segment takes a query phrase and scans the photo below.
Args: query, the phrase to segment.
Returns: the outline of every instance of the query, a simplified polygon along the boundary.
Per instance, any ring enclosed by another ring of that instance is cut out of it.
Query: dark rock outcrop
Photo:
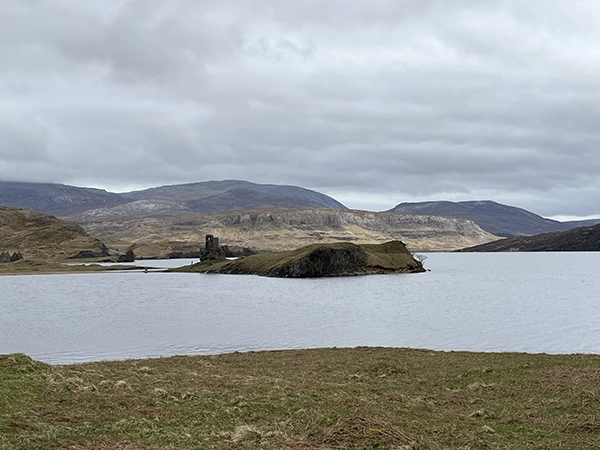
[[[14,252],[12,255],[8,252],[0,252],[0,263],[9,263],[18,261],[23,259],[22,253],[18,252]]]
[[[353,244],[348,246],[344,246],[340,248],[316,248],[308,253],[306,256],[269,274],[270,276],[290,278],[308,278],[338,276],[363,273],[368,258],[366,252],[359,246]]]
[[[117,260],[119,262],[125,262],[129,263],[135,261],[135,254],[133,250],[132,249],[128,249],[124,254],[120,255],[119,256]]]
[[[12,256],[10,258],[10,262],[15,262],[23,259],[23,255],[19,252],[14,252]]]
[[[80,251],[75,255],[68,259],[96,258],[106,257],[109,256],[109,251],[107,247],[103,244],[101,244],[101,250],[99,251],[87,250],[82,250]]]

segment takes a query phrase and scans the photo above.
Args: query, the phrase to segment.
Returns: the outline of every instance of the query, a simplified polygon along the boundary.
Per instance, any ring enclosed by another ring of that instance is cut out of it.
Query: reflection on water
[[[153,273],[126,273],[43,275],[0,277],[0,353],[23,352],[37,359],[55,363],[162,356],[177,354],[210,354],[237,351],[315,347],[393,346],[453,350],[516,351],[559,353],[600,353],[600,306],[598,302],[600,253],[510,253],[506,254],[429,254],[425,265],[432,271],[420,274],[391,275],[303,280],[277,279],[249,276]]]

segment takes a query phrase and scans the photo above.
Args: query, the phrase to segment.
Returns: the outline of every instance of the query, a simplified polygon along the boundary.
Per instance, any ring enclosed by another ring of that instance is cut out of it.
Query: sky
[[[387,210],[402,202],[442,200],[495,200],[553,218],[600,217],[600,1],[527,0],[483,2],[479,0],[217,0],[1,0],[0,35],[0,180],[61,183],[120,192],[168,184],[228,179],[301,186],[328,194],[351,208],[375,211]]]

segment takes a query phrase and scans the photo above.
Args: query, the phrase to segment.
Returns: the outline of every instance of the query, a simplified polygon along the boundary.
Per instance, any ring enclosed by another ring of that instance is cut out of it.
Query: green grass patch
[[[0,275],[32,274],[53,273],[84,273],[89,272],[134,270],[139,268],[134,265],[127,266],[119,265],[104,265],[96,264],[95,261],[90,261],[85,264],[81,261],[67,263],[56,261],[30,260],[26,259],[11,263],[4,263],[0,264]]]
[[[47,366],[20,355],[0,356],[0,449],[426,449],[577,449],[600,448],[600,357],[591,355],[552,355],[471,353],[379,348],[355,348],[265,352],[92,363],[68,366]]]

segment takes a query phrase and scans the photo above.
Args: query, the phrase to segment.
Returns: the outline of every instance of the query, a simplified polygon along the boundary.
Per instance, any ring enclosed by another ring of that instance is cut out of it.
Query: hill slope
[[[159,200],[183,202],[193,212],[211,212],[233,210],[242,210],[271,207],[293,206],[322,207],[337,209],[347,209],[343,204],[328,196],[315,191],[295,186],[250,183],[246,181],[236,180],[226,180],[222,181],[211,181],[169,186],[165,186],[123,194],[124,197],[136,200]]]
[[[445,217],[471,220],[487,231],[498,236],[518,236],[535,235],[548,232],[563,231],[577,227],[594,225],[600,223],[600,219],[596,219],[587,221],[563,222],[545,218],[524,209],[505,205],[490,201],[466,201],[462,202],[434,201],[435,202],[401,203],[387,212],[402,214],[431,215]]]
[[[112,248],[123,249],[133,244],[136,255],[148,257],[180,252],[185,253],[198,252],[206,234],[212,234],[221,238],[221,243],[236,248],[250,247],[253,251],[273,251],[290,250],[313,243],[327,243],[343,241],[361,244],[401,240],[407,244],[411,251],[425,251],[454,250],[498,239],[470,221],[428,216],[404,216],[399,214],[320,208],[281,208],[279,209],[213,213],[207,214],[143,214],[125,217],[88,217],[82,225],[88,233],[101,239]]]
[[[33,210],[53,215],[66,216],[84,211],[93,208],[109,207],[128,202],[118,194],[110,193],[104,190],[89,188],[84,188],[52,183],[40,183],[10,182],[0,181],[0,205]]]
[[[100,241],[89,236],[79,225],[63,221],[52,216],[28,210],[0,206],[0,252],[21,252],[24,259],[51,260],[58,260],[75,257],[81,252],[89,252],[88,255],[107,256],[107,249]]]
[[[246,181],[225,180],[165,186],[126,193],[112,193],[99,189],[75,187],[61,184],[43,183],[0,182],[0,205],[34,210],[62,217],[78,218],[82,214],[97,216],[107,216],[128,215],[132,213],[165,211],[214,212],[219,211],[285,207],[321,207],[337,209],[347,209],[344,205],[329,196],[300,187],[250,183]]]
[[[513,238],[503,239],[485,244],[463,249],[460,251],[471,252],[492,252],[515,251],[531,252],[546,251],[600,251],[600,225],[596,225],[589,227],[582,227],[562,232],[546,233],[538,235],[518,238]]]

